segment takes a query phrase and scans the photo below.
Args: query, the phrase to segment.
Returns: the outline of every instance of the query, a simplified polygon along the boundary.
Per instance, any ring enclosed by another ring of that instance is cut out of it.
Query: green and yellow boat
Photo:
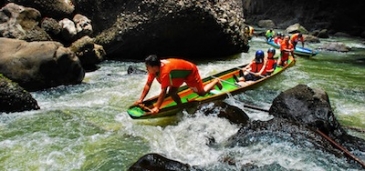
[[[204,85],[208,83],[217,78],[221,80],[222,86],[221,91],[217,86],[204,96],[200,96],[192,91],[187,85],[180,87],[179,91],[179,95],[183,104],[179,105],[176,104],[171,97],[166,97],[163,102],[160,109],[159,113],[153,114],[150,111],[158,100],[158,96],[152,97],[143,101],[143,103],[137,106],[132,105],[128,108],[127,112],[131,118],[136,119],[143,119],[161,117],[176,115],[177,113],[185,108],[193,107],[203,103],[226,98],[229,94],[234,95],[243,92],[247,90],[253,89],[259,86],[267,80],[277,75],[295,64],[295,59],[290,56],[289,61],[287,66],[283,67],[276,67],[274,72],[269,76],[263,77],[256,81],[252,81],[248,82],[243,85],[237,84],[234,78],[234,75],[237,76],[241,68],[245,67],[248,64],[235,67],[213,75],[207,77],[202,80]]]

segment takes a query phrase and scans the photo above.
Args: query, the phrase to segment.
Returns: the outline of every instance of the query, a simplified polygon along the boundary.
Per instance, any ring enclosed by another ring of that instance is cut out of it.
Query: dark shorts
[[[299,41],[293,41],[291,42],[293,45],[293,47],[297,47],[296,46],[298,42]]]
[[[244,75],[245,81],[255,81],[259,79],[259,77],[258,77],[253,74],[249,73],[250,74]]]

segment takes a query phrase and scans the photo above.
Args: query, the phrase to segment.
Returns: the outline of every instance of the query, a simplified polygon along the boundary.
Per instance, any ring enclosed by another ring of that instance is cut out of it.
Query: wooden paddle
[[[244,103],[244,107],[252,109],[261,111],[265,112],[269,112],[269,110],[267,109],[263,109],[258,107],[245,104]]]
[[[151,109],[144,104],[142,103],[138,104],[138,106],[144,110],[146,110],[150,112],[151,113],[152,113],[152,109]]]
[[[343,152],[344,152],[345,155],[351,159],[355,161],[359,164],[365,169],[365,163],[361,160],[359,159],[351,153],[346,149],[339,144],[333,140],[328,136],[319,130],[317,129],[314,131],[316,132],[331,143],[334,146]]]

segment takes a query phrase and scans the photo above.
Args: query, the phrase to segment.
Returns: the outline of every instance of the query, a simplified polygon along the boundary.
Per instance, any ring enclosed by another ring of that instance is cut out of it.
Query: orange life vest
[[[283,41],[280,46],[281,54],[281,61],[285,61],[289,59],[290,52],[285,51],[285,49],[294,50],[293,44],[289,43],[291,42],[285,43],[287,42]]]
[[[260,72],[261,68],[262,70],[263,64],[264,63],[259,63],[253,62],[251,65],[251,72],[257,73]],[[266,70],[265,69],[261,75],[265,75],[266,74]]]
[[[276,62],[276,60],[272,58],[268,58],[265,70],[266,72],[271,70],[274,69]]]

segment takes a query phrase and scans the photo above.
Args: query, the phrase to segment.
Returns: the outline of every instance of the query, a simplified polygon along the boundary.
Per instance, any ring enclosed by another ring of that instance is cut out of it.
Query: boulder
[[[41,19],[41,15],[39,11],[35,9],[21,6],[13,3],[8,3],[7,5],[0,9],[0,36],[3,37],[20,39],[28,41],[42,41],[51,40],[50,36],[42,29],[38,25]]]
[[[271,20],[261,20],[258,22],[258,26],[262,28],[268,28],[266,29],[275,28],[276,27],[275,23]]]
[[[71,20],[67,18],[65,18],[61,20],[60,19],[59,24],[61,28],[62,37],[67,41],[73,42],[76,38],[77,32],[75,23]]]
[[[303,27],[303,26],[298,23],[297,23],[295,24],[294,24],[286,28],[286,32],[291,34],[294,33],[299,33],[308,34],[308,33],[307,29]]]
[[[6,78],[0,74],[0,112],[6,112],[4,113],[15,112],[19,112],[31,110],[36,110],[41,108],[38,105],[36,100],[32,97],[30,93],[26,91],[16,83]]]
[[[85,70],[93,70],[98,67],[95,66],[102,61],[103,61],[106,54],[102,46],[95,44],[94,45],[94,40],[88,36],[84,36],[76,41],[72,43],[72,44],[69,48],[77,55],[80,60],[81,64]]]
[[[134,171],[151,170],[159,171],[157,170],[164,171],[162,170],[177,171],[189,171],[193,169],[192,167],[187,164],[182,163],[178,161],[172,160],[165,157],[160,154],[155,153],[151,153],[143,156],[136,162],[131,166],[128,169],[128,171]]]
[[[96,1],[93,3],[89,1],[78,1],[76,7],[78,13],[85,15],[92,20],[95,37],[95,43],[103,46],[107,54],[109,59],[128,59],[141,60],[150,54],[155,54],[159,56],[180,56],[191,59],[204,58],[209,59],[228,56],[249,51],[248,38],[244,33],[244,20],[242,6],[241,2],[236,0],[222,1],[190,0],[183,1],[175,0],[169,0],[165,1],[135,1],[127,3],[123,1]]]
[[[76,26],[76,30],[79,37],[88,36],[92,36],[90,35],[94,32],[93,31],[91,23],[91,20],[89,19],[85,16],[80,14],[76,14],[73,18],[73,22],[74,22]]]
[[[348,52],[352,49],[350,47],[341,42],[328,42],[330,43],[325,43],[319,47],[318,48],[318,49],[330,51],[344,52]]]
[[[329,98],[327,94],[324,90],[320,89],[311,88],[305,85],[300,84],[279,94],[273,101],[272,105],[269,111],[269,113],[277,118],[287,119],[308,128],[313,131],[318,130],[328,136],[336,142],[339,143],[347,149],[358,149],[365,152],[365,142],[363,139],[349,135],[342,127],[336,118],[332,110],[330,103]]]
[[[35,8],[42,12],[43,15],[49,17],[57,19],[61,19],[65,17],[70,17],[74,11],[75,9],[75,5],[73,4],[74,0],[25,0],[8,0],[10,1],[17,4],[30,7]]]
[[[244,125],[248,123],[249,119],[248,115],[241,109],[235,106],[229,104],[222,101],[214,101],[216,102],[202,104],[197,107],[197,110],[199,110],[206,114],[209,113],[217,113],[217,116],[221,118],[225,118],[228,119],[231,123]]]
[[[307,34],[303,35],[304,39],[305,42],[316,43],[320,43],[320,41],[318,37],[311,35],[305,35]]]
[[[312,89],[305,85],[297,85],[297,86],[287,90],[275,98],[269,111],[269,113],[276,117],[285,118],[289,118],[290,120],[294,120],[300,123],[311,126],[311,127],[320,129],[326,133],[332,132],[336,129],[339,129],[339,123],[336,119],[333,113],[329,100],[328,96],[323,90],[319,89]]]
[[[81,82],[85,76],[85,72],[81,65],[79,60],[73,52],[59,43],[51,41],[37,42],[30,42],[30,43],[20,40],[4,38],[0,38],[0,73],[13,81],[17,82],[21,86],[28,90],[38,90],[55,86],[72,84],[76,84]]]
[[[41,28],[47,32],[49,34],[54,37],[58,36],[61,31],[62,28],[61,27],[57,21],[55,19],[46,17],[46,18],[43,19],[41,23]]]

